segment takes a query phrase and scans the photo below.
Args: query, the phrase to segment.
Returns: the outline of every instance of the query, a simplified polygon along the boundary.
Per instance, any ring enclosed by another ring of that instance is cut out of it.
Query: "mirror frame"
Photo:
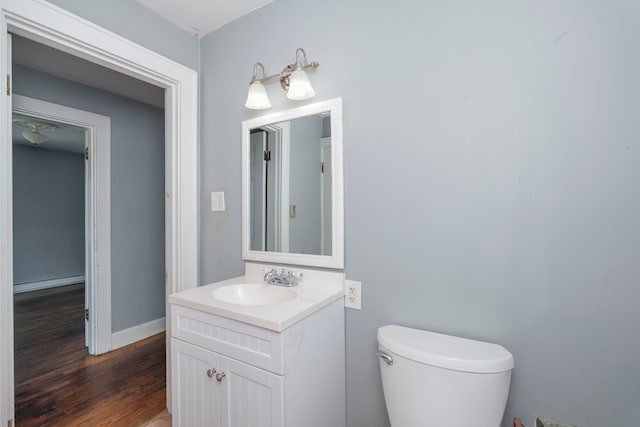
[[[344,269],[344,188],[343,165],[343,121],[342,98],[336,98],[319,102],[242,121],[242,260],[338,269]],[[249,204],[249,167],[250,157],[249,148],[250,130],[260,127],[326,112],[330,112],[331,124],[332,194],[332,255],[319,255],[262,251],[250,250],[248,226]]]

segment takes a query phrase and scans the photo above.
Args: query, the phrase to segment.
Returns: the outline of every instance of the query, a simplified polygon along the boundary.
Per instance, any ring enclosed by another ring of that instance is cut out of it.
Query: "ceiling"
[[[141,4],[154,11],[172,23],[197,36],[201,37],[217,29],[230,22],[243,16],[272,2],[274,0],[179,0],[136,0]]]
[[[14,63],[82,84],[90,86],[145,103],[160,108],[164,108],[164,89],[160,88],[91,62],[13,34],[12,41],[12,59]]]
[[[49,137],[47,141],[35,147],[21,135],[24,132],[30,132],[29,128],[13,123],[12,130],[13,143],[36,148],[77,153],[83,153],[85,144],[85,129],[81,127],[48,120],[35,119],[28,116],[13,113],[13,119],[23,119],[55,125],[56,129],[43,129],[40,133]]]

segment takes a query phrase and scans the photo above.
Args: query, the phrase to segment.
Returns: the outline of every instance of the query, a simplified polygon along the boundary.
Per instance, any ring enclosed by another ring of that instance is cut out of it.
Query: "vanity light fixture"
[[[262,63],[259,62],[254,65],[254,74],[249,87],[247,99],[245,105],[246,108],[253,109],[266,109],[271,107],[271,104],[262,81],[264,81],[266,77],[265,69]],[[258,71],[259,67],[262,71],[262,79],[258,78]]]
[[[301,47],[296,50],[296,59],[295,63],[287,65],[281,73],[268,76],[266,74],[264,65],[259,62],[254,65],[254,73],[249,88],[245,107],[251,109],[263,109],[270,108],[271,105],[263,83],[275,79],[279,79],[281,87],[287,92],[287,98],[293,100],[304,100],[312,98],[315,94],[305,70],[318,68],[319,63],[314,61],[309,64],[306,53]],[[262,77],[257,76],[260,68]]]

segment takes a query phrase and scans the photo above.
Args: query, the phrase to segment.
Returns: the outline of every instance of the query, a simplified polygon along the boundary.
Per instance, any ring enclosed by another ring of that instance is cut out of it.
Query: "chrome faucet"
[[[287,273],[283,267],[279,275],[275,268],[265,268],[264,271],[265,272],[264,279],[268,284],[280,286],[289,287],[297,286],[297,282],[293,278],[302,278],[302,272],[296,271],[298,272],[288,271]]]

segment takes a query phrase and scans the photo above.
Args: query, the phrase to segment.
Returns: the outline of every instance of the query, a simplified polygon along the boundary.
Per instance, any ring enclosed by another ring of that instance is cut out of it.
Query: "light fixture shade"
[[[39,144],[43,143],[49,139],[48,137],[38,132],[32,131],[34,132],[23,132],[22,134],[24,138],[33,144]]]
[[[304,100],[309,99],[315,96],[315,92],[311,85],[310,81],[305,71],[301,69],[293,71],[290,76],[289,81],[289,88],[286,95],[288,99],[295,100]]]
[[[251,109],[266,109],[271,107],[271,104],[267,94],[265,88],[261,82],[257,81],[250,84],[247,99],[245,103],[245,107]]]

